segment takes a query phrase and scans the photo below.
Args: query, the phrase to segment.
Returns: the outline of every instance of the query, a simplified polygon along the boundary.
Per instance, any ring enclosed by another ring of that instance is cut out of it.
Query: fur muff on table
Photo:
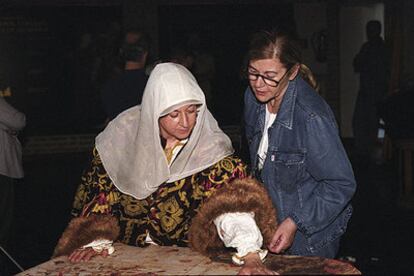
[[[105,239],[113,241],[116,240],[119,234],[119,226],[116,218],[109,215],[91,215],[87,217],[78,217],[71,220],[71,221],[59,240],[52,257],[56,257],[64,255],[70,255],[75,250],[97,239]]]
[[[269,244],[272,238],[272,235],[276,229],[277,225],[276,216],[276,211],[266,190],[262,184],[253,178],[246,178],[233,180],[230,185],[227,185],[216,191],[203,203],[197,214],[192,221],[189,233],[189,242],[191,248],[207,256],[212,257],[218,255],[226,250],[225,246],[219,237],[217,231],[214,221],[220,215],[227,213],[241,212],[254,213],[254,219],[262,234],[263,238],[264,244]]]

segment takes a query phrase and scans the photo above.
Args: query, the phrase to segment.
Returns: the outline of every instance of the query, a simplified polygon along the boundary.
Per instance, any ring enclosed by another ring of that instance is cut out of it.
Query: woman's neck
[[[180,140],[173,138],[169,139],[166,139],[165,149],[169,149],[175,147],[180,141]]]
[[[266,105],[269,112],[275,114],[278,112],[280,106],[281,100],[274,98],[273,99],[269,101]]]
[[[276,94],[276,96],[266,103],[268,110],[270,113],[277,114],[281,104],[284,96],[287,90],[287,84],[285,84],[285,86],[280,88],[282,89],[280,93]]]

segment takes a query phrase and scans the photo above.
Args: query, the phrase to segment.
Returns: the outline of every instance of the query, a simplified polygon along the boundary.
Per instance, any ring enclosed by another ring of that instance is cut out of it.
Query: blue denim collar
[[[298,76],[293,80],[289,82],[287,89],[283,98],[274,124],[279,124],[284,127],[289,129],[293,129],[293,122],[294,110],[296,101],[297,93],[297,86],[300,85],[299,81],[300,77]],[[266,104],[263,104],[257,101],[249,85],[248,90],[253,100],[252,103],[256,105],[257,107],[256,111],[257,113],[258,122],[257,126],[256,131],[260,131],[263,132],[264,126],[266,108]]]
[[[287,129],[292,129],[293,125],[293,121],[294,111],[297,94],[297,90],[298,78],[300,77],[296,77],[294,80],[290,81],[289,82],[287,89],[283,98],[277,115],[276,122],[277,123],[284,127],[289,128]]]

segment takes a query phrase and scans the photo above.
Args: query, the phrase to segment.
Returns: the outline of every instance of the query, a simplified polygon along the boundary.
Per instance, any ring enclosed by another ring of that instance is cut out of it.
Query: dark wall
[[[140,17],[135,13],[138,8],[144,15],[147,11],[137,2],[137,9],[126,9],[122,6],[53,6],[49,5],[37,6],[0,6],[0,91],[11,87],[12,95],[9,100],[27,115],[28,123],[26,130],[31,133],[83,132],[102,124],[105,118],[100,106],[100,88],[111,75],[116,64],[120,37],[126,17]],[[172,47],[178,44],[185,44],[190,33],[198,33],[201,38],[202,51],[209,53],[214,58],[216,71],[213,83],[213,101],[209,106],[221,124],[237,124],[241,121],[242,95],[247,83],[240,78],[240,70],[247,45],[249,36],[252,31],[277,25],[284,25],[295,30],[292,4],[259,4],[176,5],[163,4],[158,6],[157,15],[158,30],[156,35],[159,51],[158,59],[167,56]]]
[[[25,6],[9,8],[5,7],[0,7],[0,90],[10,87],[12,95],[8,100],[27,115],[28,123],[27,129],[34,131],[56,131],[67,126],[76,127],[92,125],[101,120],[101,116],[99,108],[99,89],[102,82],[107,76],[111,66],[111,57],[117,48],[114,44],[118,39],[121,17],[121,8],[117,9],[105,7],[51,7],[47,6],[37,7],[29,7]]]
[[[240,120],[243,98],[243,92],[247,84],[240,78],[240,71],[244,55],[246,51],[249,37],[252,32],[264,28],[270,28],[277,25],[283,25],[295,31],[292,4],[271,4],[265,5],[249,4],[241,5],[182,5],[160,6],[158,11],[159,17],[159,48],[161,56],[167,56],[172,47],[178,45],[185,46],[188,39],[191,34],[197,33],[201,39],[201,51],[205,51],[214,57],[216,72],[213,84],[213,101],[210,107],[218,120],[222,124],[238,124]]]

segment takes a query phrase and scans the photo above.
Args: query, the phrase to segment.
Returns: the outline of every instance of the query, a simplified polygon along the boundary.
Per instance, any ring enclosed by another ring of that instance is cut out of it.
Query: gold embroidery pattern
[[[86,204],[87,200],[88,193],[87,192],[84,185],[80,185],[77,190],[76,192],[74,201],[73,206],[74,209],[82,209],[82,207]]]
[[[147,212],[148,206],[147,202],[142,200],[138,200],[130,196],[126,195],[121,195],[120,199],[120,203],[122,207],[125,211],[125,214],[130,217],[138,216]]]
[[[246,177],[246,165],[239,159],[233,156],[227,157],[203,171],[173,183],[164,183],[148,198],[139,200],[120,192],[112,183],[103,166],[96,148],[93,152],[94,156],[89,169],[85,171],[75,197],[72,213],[75,217],[80,215],[85,207],[91,204],[89,212],[108,212],[118,217],[121,230],[119,240],[127,244],[138,246],[145,246],[145,240],[148,233],[152,240],[161,245],[174,245],[185,246],[188,242],[187,235],[191,219],[196,213],[201,203],[215,190],[235,178]]]
[[[183,220],[182,216],[184,212],[180,205],[175,198],[169,198],[167,201],[163,202],[158,205],[160,211],[159,216],[161,222],[161,226],[164,231],[168,233],[169,233],[175,229]]]

